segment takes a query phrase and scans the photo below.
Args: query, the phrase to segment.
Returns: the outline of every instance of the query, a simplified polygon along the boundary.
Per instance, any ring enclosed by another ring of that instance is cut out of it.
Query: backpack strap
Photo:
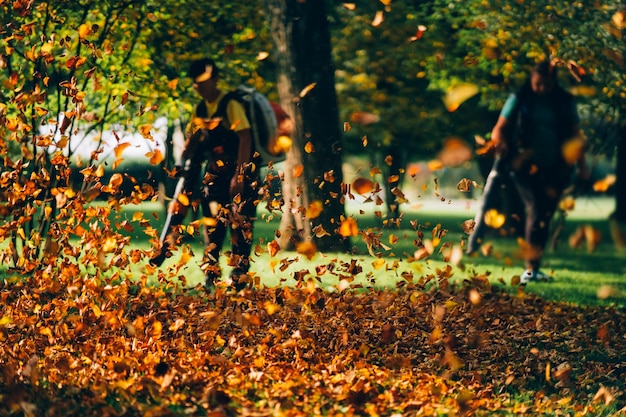
[[[201,118],[216,117],[227,117],[227,107],[231,99],[236,99],[236,92],[231,91],[225,94],[220,101],[218,105],[217,109],[213,115],[209,115],[206,103],[204,99],[200,100],[200,101],[196,107],[196,116]]]

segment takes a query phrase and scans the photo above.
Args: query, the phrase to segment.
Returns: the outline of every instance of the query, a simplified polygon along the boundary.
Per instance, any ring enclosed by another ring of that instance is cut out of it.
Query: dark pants
[[[533,269],[538,269],[540,264],[542,255],[549,238],[551,220],[557,208],[563,192],[566,187],[567,183],[558,172],[537,172],[533,174],[525,172],[513,174],[513,180],[525,207],[526,216],[525,231],[525,240],[528,245],[525,249],[525,255],[527,267]]]
[[[204,217],[212,219],[209,224],[204,226],[205,254],[205,273],[208,279],[215,279],[220,276],[219,259],[225,240],[227,231],[230,230],[232,249],[229,265],[233,267],[232,275],[241,275],[247,273],[249,269],[253,235],[253,224],[256,214],[256,205],[258,201],[258,175],[247,176],[244,180],[244,190],[240,201],[233,201],[230,195],[230,183],[232,176],[228,173],[220,173],[216,175],[208,175],[212,178],[203,185],[201,196],[201,203]]]

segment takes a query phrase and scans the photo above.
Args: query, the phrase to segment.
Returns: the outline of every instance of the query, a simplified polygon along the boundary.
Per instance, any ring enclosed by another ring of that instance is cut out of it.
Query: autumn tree
[[[118,232],[132,226],[112,223],[108,216],[124,204],[141,202],[154,197],[154,190],[120,174],[112,176],[108,182],[104,181],[105,162],[103,152],[106,144],[114,155],[113,168],[124,160],[124,149],[136,145],[128,139],[127,133],[139,131],[153,148],[146,160],[157,164],[162,158],[162,151],[152,137],[152,123],[168,111],[168,104],[176,101],[176,92],[169,80],[154,68],[144,41],[155,17],[153,3],[138,4],[131,1],[80,4],[62,0],[46,2],[2,2],[2,54],[0,58],[1,78],[4,90],[0,113],[0,143],[5,155],[2,166],[2,238],[12,242],[2,255],[3,260],[19,270],[28,271],[58,264],[102,268],[127,265],[131,258],[141,259],[141,251],[130,255],[123,249],[127,239]],[[86,160],[74,158],[77,148],[94,141],[97,145]],[[108,206],[88,209],[85,204],[100,196],[108,197]],[[126,180],[131,182],[131,195],[122,196],[119,188]],[[72,171],[81,169],[81,182],[73,183]],[[105,138],[104,131],[114,131],[110,139]],[[146,233],[155,235],[148,226]]]

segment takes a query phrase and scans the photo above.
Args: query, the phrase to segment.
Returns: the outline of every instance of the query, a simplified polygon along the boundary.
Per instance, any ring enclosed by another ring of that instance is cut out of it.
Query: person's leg
[[[539,218],[537,200],[538,198],[536,185],[532,176],[517,174],[512,178],[525,209],[525,217],[524,238],[526,246],[524,248],[524,256],[527,270],[537,271],[541,256],[537,253],[533,247],[532,240],[537,239],[535,229],[539,222]]]
[[[563,187],[543,181],[538,180],[534,185],[534,203],[533,214],[529,234],[526,238],[531,248],[529,252],[529,266],[534,270],[538,270],[547,243],[550,235],[550,225],[561,196]]]
[[[564,187],[548,183],[545,176],[533,175],[515,175],[514,181],[526,209],[525,240],[523,250],[527,269],[521,277],[521,283],[525,284],[532,281],[540,281],[550,280],[549,276],[539,271],[544,249],[549,237],[550,222],[555,211]]]
[[[225,185],[213,183],[209,186],[205,186],[203,190],[201,203],[204,217],[212,220],[204,223],[202,228],[205,248],[202,269],[205,274],[205,285],[208,287],[212,286],[221,276],[221,271],[219,263],[220,255],[225,240],[228,220],[225,208],[226,204],[223,190],[219,188]]]
[[[231,275],[234,287],[238,290],[245,288],[249,277],[247,276],[250,266],[250,257],[252,249],[254,222],[256,215],[256,206],[258,202],[258,190],[257,188],[258,180],[250,179],[246,186],[241,204],[233,207],[230,224],[231,234],[232,250],[230,260],[230,264],[233,268]]]

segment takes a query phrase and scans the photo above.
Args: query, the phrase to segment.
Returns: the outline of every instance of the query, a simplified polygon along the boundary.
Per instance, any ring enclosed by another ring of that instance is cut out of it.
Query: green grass
[[[374,248],[375,257],[371,256],[361,236],[353,238],[353,252],[348,254],[318,253],[311,259],[294,252],[282,251],[272,258],[266,252],[254,254],[252,271],[259,275],[264,286],[297,285],[295,276],[317,278],[321,287],[331,290],[338,286],[343,278],[351,275],[346,269],[346,264],[355,263],[363,269],[350,284],[357,287],[372,286],[394,288],[404,280],[403,275],[412,274],[415,280],[422,276],[427,276],[447,267],[442,255],[436,252],[427,260],[412,261],[417,233],[412,224],[419,224],[425,238],[430,238],[432,229],[438,224],[448,231],[439,248],[445,243],[457,245],[467,237],[462,230],[462,222],[473,217],[475,201],[428,201],[418,207],[405,207],[400,227],[385,225],[384,220],[375,216],[373,212],[382,208],[364,204],[353,204],[347,208],[347,214],[357,217],[360,230],[380,235],[380,241],[390,249]],[[610,199],[603,198],[578,201],[576,210],[569,214],[556,251],[548,250],[544,257],[543,270],[555,277],[551,283],[534,283],[527,286],[526,291],[535,293],[546,299],[586,305],[605,305],[626,306],[626,273],[625,254],[617,252],[609,236],[607,217],[613,206]],[[452,279],[462,280],[477,274],[487,274],[494,285],[503,285],[516,292],[516,287],[510,285],[512,278],[522,273],[524,264],[520,256],[517,241],[509,237],[502,237],[493,232],[484,239],[493,245],[493,252],[488,256],[464,257],[460,263],[452,268]],[[203,248],[200,237],[185,242],[195,255],[186,265],[180,267],[181,249],[161,267],[166,271],[177,269],[177,276],[185,276],[187,285],[192,286],[202,283],[203,277],[199,267]],[[589,223],[602,234],[602,240],[594,252],[588,253],[584,246],[576,249],[569,247],[566,239],[578,226]],[[261,251],[273,236],[278,224],[277,219],[269,219],[260,211],[258,220],[255,224],[255,244]],[[116,215],[119,219],[131,218],[135,211],[142,211],[146,218],[154,219],[153,226],[159,229],[164,216],[162,206],[155,204],[144,204],[140,206],[129,206]],[[149,249],[146,236],[136,229],[131,243],[143,249]],[[139,275],[145,272],[144,265],[133,265],[133,272]],[[323,266],[334,271],[320,274],[315,271]],[[230,271],[223,256],[222,263],[224,275]],[[395,236],[397,241],[391,245],[389,235]],[[281,269],[281,262],[288,262],[289,266]],[[375,264],[379,258],[385,262]]]

